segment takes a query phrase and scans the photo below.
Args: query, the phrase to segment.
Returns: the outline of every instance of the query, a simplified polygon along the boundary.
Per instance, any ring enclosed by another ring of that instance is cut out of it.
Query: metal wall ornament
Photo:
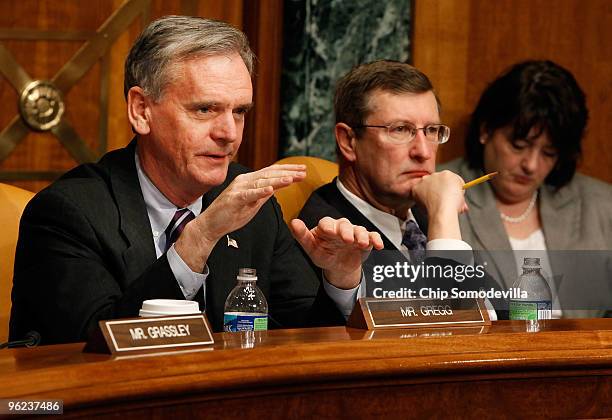
[[[21,116],[29,127],[37,131],[47,131],[59,124],[65,109],[61,91],[54,86],[51,82],[40,80],[35,80],[26,86],[21,93],[19,103],[19,108]]]
[[[41,131],[48,131],[56,137],[77,163],[91,162],[97,160],[101,151],[94,151],[84,142],[63,115],[65,108],[62,96],[79,81],[91,67],[101,60],[107,74],[108,60],[105,56],[114,42],[129,26],[137,16],[141,16],[143,24],[149,21],[150,5],[151,0],[125,0],[97,30],[89,36],[87,40],[68,62],[48,81],[33,79],[15,59],[5,46],[0,43],[0,73],[20,95],[19,112],[4,129],[0,130],[0,161],[4,160],[26,136],[30,130]],[[49,171],[23,172],[0,171],[0,180],[23,179],[54,179],[58,174]],[[79,32],[75,34],[67,33],[52,33],[37,31],[46,36],[35,39],[72,39],[84,36]],[[18,39],[22,34],[24,39],[31,39],[32,35],[16,29],[15,34]],[[10,31],[4,30],[3,35],[10,35]],[[106,118],[106,110],[101,109],[104,118]],[[107,103],[106,97],[101,101]]]

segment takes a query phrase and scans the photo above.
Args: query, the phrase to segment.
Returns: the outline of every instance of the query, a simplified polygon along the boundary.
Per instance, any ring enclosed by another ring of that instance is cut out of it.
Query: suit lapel
[[[116,201],[120,219],[120,228],[127,240],[128,245],[122,254],[127,274],[127,279],[133,279],[145,271],[156,259],[154,243],[144,200],[138,180],[134,158],[136,140],[112,157],[109,163],[109,170],[111,187]]]
[[[505,250],[510,249],[510,244],[494,201],[492,189],[489,185],[480,185],[479,187],[468,190],[466,194],[466,198],[469,208],[467,216],[478,240],[482,244],[484,249],[499,250]]]
[[[475,243],[471,244],[474,248],[480,248],[482,253],[489,258],[482,258],[495,265],[499,278],[503,278],[506,286],[511,287],[517,276],[516,262],[511,252],[511,247],[498,211],[496,207],[492,189],[490,185],[484,184],[468,190],[465,197],[469,207],[466,217],[475,235]],[[476,178],[479,174],[474,174],[469,179]],[[475,246],[478,242],[480,246]],[[488,271],[492,269],[489,266]]]
[[[559,252],[554,252],[558,250],[569,250],[574,249],[574,245],[579,243],[579,235],[581,215],[581,206],[580,197],[568,188],[563,188],[556,193],[552,188],[545,186],[540,189],[540,213],[548,255],[556,288],[560,287],[559,283],[564,278],[558,274],[573,271],[571,260],[567,259],[567,253]]]
[[[225,300],[235,285],[239,267],[249,267],[252,265],[250,252],[251,248],[239,230],[228,235],[235,240],[239,248],[235,248],[227,245],[227,237],[225,236],[218,241],[208,258],[207,263],[210,273],[206,281],[206,311],[214,328],[218,329],[222,329],[222,319],[217,319],[216,314],[223,314]]]
[[[368,219],[341,194],[336,185],[336,179],[334,179],[330,185],[331,189],[327,199],[330,205],[334,207],[343,215],[353,223],[362,226],[371,232],[378,232],[381,236],[386,250],[398,250],[389,239]]]
[[[559,250],[572,249],[572,244],[578,243],[581,216],[580,211],[581,207],[580,198],[575,195],[569,188],[563,188],[556,193],[549,187],[544,187],[540,189],[540,212],[546,244],[548,250]]]
[[[219,330],[223,329],[223,318],[217,318],[217,314],[223,314],[225,300],[236,284],[236,278],[239,267],[250,267],[252,260],[251,252],[252,248],[250,234],[242,228],[222,237],[217,243],[211,252],[207,261],[210,273],[206,281],[206,311],[213,328]],[[227,177],[224,183],[212,189],[202,197],[202,211],[207,209],[236,175],[234,165],[230,164]],[[228,237],[235,241],[236,247],[228,244]]]

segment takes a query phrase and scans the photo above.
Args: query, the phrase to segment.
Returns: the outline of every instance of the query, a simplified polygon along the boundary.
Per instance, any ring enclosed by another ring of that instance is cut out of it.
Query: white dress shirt
[[[402,239],[406,225],[409,220],[413,220],[418,225],[410,209],[407,219],[403,220],[391,214],[381,211],[348,190],[342,183],[340,179],[336,179],[336,184],[340,192],[348,201],[386,236],[396,248],[409,258],[408,250],[402,243]],[[340,289],[325,281],[324,287],[328,295],[334,300],[345,317],[349,317],[358,296],[365,297],[365,279],[362,275],[362,281],[356,288],[347,290]],[[435,239],[427,242],[426,249],[429,254],[433,251],[463,250],[472,251],[471,246],[464,241],[453,239]],[[473,259],[465,263],[472,264]]]
[[[138,178],[146,206],[147,212],[151,227],[157,259],[163,255],[167,240],[165,232],[178,208],[166,198],[157,188],[143,171],[139,161],[138,152],[135,157]],[[167,257],[171,270],[175,277],[186,299],[192,300],[201,286],[205,294],[205,280],[210,272],[206,264],[203,273],[199,273],[193,272],[177,253],[173,244],[169,249],[167,253]],[[200,197],[187,207],[196,217],[202,212],[202,197]]]
[[[155,186],[144,172],[139,161],[138,152],[135,156],[138,177],[145,202],[154,240],[156,254],[158,258],[163,254],[167,239],[164,232],[174,215],[177,209]],[[173,245],[168,249],[167,256],[170,267],[186,299],[190,300],[194,298],[199,288],[202,287],[205,297],[206,287],[205,281],[209,273],[209,269],[206,265],[203,273],[193,272],[177,253]],[[354,305],[355,297],[353,292],[334,288],[340,292],[330,296],[340,308],[347,304],[345,300],[347,295],[352,296]],[[202,212],[202,196],[187,207],[196,217]]]
[[[406,220],[402,220],[394,215],[387,213],[376,208],[351,192],[337,179],[336,184],[342,195],[354,206],[387,237],[396,248],[404,253],[409,259],[408,250],[402,243],[403,235],[408,221],[412,220],[419,226],[410,208]],[[447,250],[461,250],[472,251],[471,246],[462,240],[450,239],[435,239],[427,242],[426,247],[427,251]]]

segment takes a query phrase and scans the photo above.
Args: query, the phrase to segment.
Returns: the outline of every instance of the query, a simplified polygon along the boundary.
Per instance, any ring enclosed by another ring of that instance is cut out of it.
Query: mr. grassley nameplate
[[[99,325],[104,341],[99,336],[89,341],[85,351],[121,354],[149,353],[154,351],[183,350],[199,346],[206,346],[214,343],[210,327],[207,320],[203,314],[194,314],[192,315],[177,315],[158,317],[135,318],[116,320],[100,321]],[[101,341],[105,342],[105,347]]]
[[[443,327],[464,327],[486,325],[492,324],[487,311],[483,299],[395,299],[359,298],[347,322],[347,326],[360,329],[393,328],[420,328]]]

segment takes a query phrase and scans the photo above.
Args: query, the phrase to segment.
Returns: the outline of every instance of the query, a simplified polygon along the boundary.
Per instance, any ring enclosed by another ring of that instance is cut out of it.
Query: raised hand
[[[295,238],[301,245],[315,265],[323,269],[326,279],[333,285],[339,288],[348,289],[356,287],[360,283],[362,262],[373,248],[379,250],[383,248],[383,240],[377,232],[368,232],[364,227],[352,224],[345,218],[336,220],[329,217],[325,217],[319,221],[317,226],[309,231],[301,220],[295,219],[291,221],[290,227]]]
[[[458,217],[459,214],[468,210],[464,197],[463,180],[460,176],[450,171],[446,170],[424,176],[421,181],[412,188],[412,195],[414,200],[421,204],[426,208],[428,216],[428,240],[443,238],[450,239],[461,239]]]
[[[306,165],[287,164],[285,165],[273,165],[254,172],[238,175],[228,186],[213,202],[210,206],[195,219],[187,225],[175,245],[175,249],[183,260],[193,271],[200,272],[204,266],[212,249],[220,238],[228,233],[239,229],[245,225],[252,219],[267,200],[273,195],[274,191],[304,179],[306,175]]]

